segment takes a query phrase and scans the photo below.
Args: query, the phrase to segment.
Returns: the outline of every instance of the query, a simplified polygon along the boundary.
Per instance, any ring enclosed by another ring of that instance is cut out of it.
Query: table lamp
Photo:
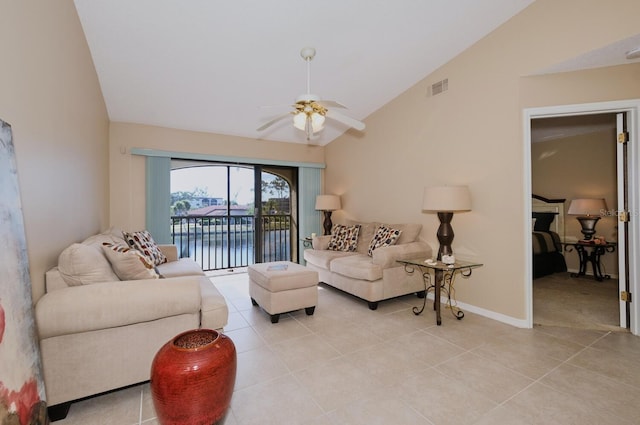
[[[575,215],[581,226],[581,231],[584,236],[584,240],[591,240],[596,231],[595,230],[596,223],[607,210],[607,206],[605,200],[601,198],[578,198],[571,201],[567,214],[570,215]]]
[[[339,210],[341,207],[340,197],[336,195],[318,195],[316,198],[315,210],[319,210],[324,212],[324,220],[323,224],[324,230],[324,235],[330,235],[331,233],[332,224],[331,217],[332,211]]]
[[[440,221],[440,223],[437,233],[437,237],[440,244],[437,257],[437,260],[442,261],[444,255],[449,256],[453,255],[451,244],[454,238],[454,234],[451,222],[454,212],[468,211],[471,210],[471,200],[469,188],[466,186],[433,186],[425,188],[422,207],[423,211],[436,212]]]

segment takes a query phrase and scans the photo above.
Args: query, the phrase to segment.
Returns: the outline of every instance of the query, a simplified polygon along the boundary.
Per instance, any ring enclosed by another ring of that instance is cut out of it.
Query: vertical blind
[[[170,220],[170,184],[171,158],[165,157],[146,157],[146,228],[151,234],[156,242],[162,244],[167,244],[171,243]]]
[[[321,212],[315,210],[315,204],[316,196],[322,193],[322,170],[318,168],[299,167],[299,192],[298,196],[299,202],[299,232],[300,238],[308,237],[313,233],[322,234],[321,227]],[[299,242],[299,253],[304,252],[304,245],[301,239]],[[301,254],[299,262],[304,262]]]

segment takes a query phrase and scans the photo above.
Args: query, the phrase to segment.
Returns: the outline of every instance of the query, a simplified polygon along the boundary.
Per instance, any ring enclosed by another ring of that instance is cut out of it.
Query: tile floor
[[[469,313],[459,322],[444,309],[443,326],[436,327],[434,313],[428,309],[420,316],[414,316],[410,309],[420,301],[414,295],[381,303],[377,311],[369,311],[366,303],[324,286],[319,286],[319,303],[314,316],[305,316],[304,310],[281,316],[280,323],[271,325],[268,315],[252,305],[248,296],[247,275],[243,273],[211,278],[226,298],[230,308],[229,324],[225,330],[235,343],[238,354],[238,367],[235,391],[224,425],[271,424],[339,425],[348,424],[456,424],[494,425],[499,424],[639,424],[640,417],[640,338],[622,332],[590,331],[548,327],[519,329]],[[72,404],[68,417],[56,425],[80,424],[157,425],[147,383]]]

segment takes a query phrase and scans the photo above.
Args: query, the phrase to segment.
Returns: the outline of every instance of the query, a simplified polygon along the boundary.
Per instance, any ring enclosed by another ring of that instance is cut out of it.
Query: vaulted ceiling
[[[362,120],[531,4],[535,0],[326,0],[322,2],[306,0],[108,0],[74,0],[85,33],[111,120],[293,143],[307,143],[305,135],[285,120],[262,132],[255,131],[264,122],[290,110],[295,99],[307,90],[307,67],[299,52],[303,47],[312,46],[318,51],[310,66],[310,91],[324,99],[335,100],[347,106],[343,114]],[[324,145],[347,131],[347,126],[329,121],[314,143]]]

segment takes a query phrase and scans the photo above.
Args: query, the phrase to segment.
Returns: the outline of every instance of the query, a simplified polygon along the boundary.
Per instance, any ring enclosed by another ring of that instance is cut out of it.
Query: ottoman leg
[[[279,312],[278,314],[274,314],[270,315],[271,323],[275,324],[278,323],[280,316]]]
[[[258,306],[258,304],[253,297],[252,299],[251,297],[251,302],[253,306]]]
[[[315,306],[311,306],[313,307],[309,307],[305,308],[306,315],[310,316],[314,314],[315,308]]]

